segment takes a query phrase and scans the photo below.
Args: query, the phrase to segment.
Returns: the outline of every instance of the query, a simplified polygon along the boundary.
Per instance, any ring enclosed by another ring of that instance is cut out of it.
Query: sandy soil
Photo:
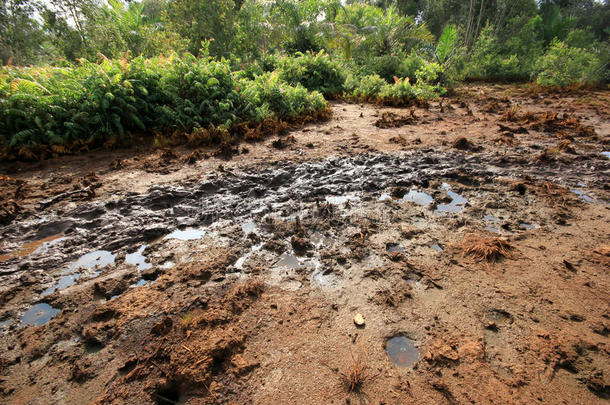
[[[402,109],[334,102],[332,120],[296,128],[280,136],[238,146],[231,160],[215,158],[214,148],[159,150],[145,146],[138,149],[93,152],[35,163],[2,163],[0,170],[0,402],[10,404],[198,404],[202,403],[423,404],[511,403],[578,404],[607,403],[610,396],[610,205],[610,126],[610,91],[539,94],[517,86],[470,85],[429,106]]]

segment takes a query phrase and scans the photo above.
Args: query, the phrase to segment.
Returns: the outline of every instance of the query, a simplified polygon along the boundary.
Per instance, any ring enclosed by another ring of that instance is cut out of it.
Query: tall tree
[[[10,62],[14,64],[22,64],[35,62],[42,49],[43,36],[38,22],[32,17],[35,12],[35,2],[31,0],[4,0],[0,6],[0,57],[4,65]]]
[[[199,54],[203,42],[211,40],[209,48],[212,55],[219,56],[229,56],[231,51],[230,45],[235,35],[235,24],[236,7],[233,0],[175,0],[169,3],[166,17],[166,21],[171,29],[189,41],[188,50],[195,55]]]

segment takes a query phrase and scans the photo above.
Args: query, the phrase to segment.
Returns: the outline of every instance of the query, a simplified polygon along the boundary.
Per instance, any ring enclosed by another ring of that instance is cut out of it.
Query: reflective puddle
[[[499,234],[500,232],[500,230],[494,227],[489,226],[485,226],[487,227],[484,227],[484,229],[490,232],[497,233]]]
[[[583,191],[573,189],[569,191],[578,196],[585,201],[589,203],[593,202],[594,201],[593,198],[585,194]]]
[[[327,246],[331,244],[332,244],[332,239],[328,237],[327,237],[319,232],[316,232],[311,235],[311,243],[318,248],[322,246]]]
[[[58,313],[61,311],[52,307],[48,304],[44,303],[39,303],[30,308],[29,310],[24,313],[21,319],[21,324],[24,325],[38,326],[42,325],[46,323]]]
[[[144,270],[152,268],[152,264],[145,261],[147,260],[143,253],[147,246],[146,244],[140,247],[135,253],[127,254],[125,257],[125,263],[137,266],[138,270]]]
[[[492,215],[484,215],[483,220],[487,222],[498,222],[500,221],[499,218],[496,217]]]
[[[280,257],[278,261],[275,266],[279,268],[294,269],[300,267],[300,264],[298,259],[295,255],[287,253],[283,253]]]
[[[403,196],[402,201],[415,203],[421,206],[427,206],[431,204],[434,200],[432,196],[424,192],[417,191],[415,188],[411,188],[408,193]]]
[[[8,254],[0,255],[0,262],[12,259],[17,258],[23,257],[35,252],[38,253],[47,249],[54,244],[59,243],[60,241],[66,239],[59,235],[55,235],[36,241],[30,242],[25,244],[16,251]]]
[[[256,223],[253,221],[248,221],[250,222],[243,223],[241,226],[241,228],[243,232],[245,235],[249,235],[251,233],[256,233],[257,227]]]
[[[49,288],[41,293],[43,297],[51,294],[56,291],[64,289],[75,284],[78,279],[80,278],[80,274],[72,274],[70,275],[62,276],[56,285]]]
[[[89,269],[97,268],[101,268],[105,267],[109,265],[114,265],[117,254],[113,254],[109,251],[103,250],[99,250],[84,255],[79,258],[76,262],[71,265],[71,269],[75,270],[80,268]]]
[[[397,252],[399,253],[403,253],[406,251],[405,250],[400,244],[394,243],[389,243],[387,244],[386,245],[386,251],[389,253]]]
[[[415,342],[403,336],[397,336],[388,340],[386,344],[386,351],[389,357],[396,366],[403,368],[410,367],[418,361],[420,356],[419,351],[415,345]]]
[[[440,244],[432,244],[430,247],[435,250],[439,252],[442,252],[444,250],[443,247],[440,246]]]
[[[344,204],[351,199],[355,199],[352,197],[350,197],[346,195],[341,195],[343,196],[326,196],[325,198],[326,202],[327,202],[333,205],[340,205]]]
[[[10,319],[6,319],[8,320],[0,321],[0,333],[7,331],[12,323],[12,320]]]
[[[464,205],[468,203],[468,200],[457,193],[451,191],[451,186],[447,183],[443,183],[442,187],[453,200],[448,204],[439,204],[436,209],[435,212],[436,215],[440,215],[446,213],[457,213],[463,211]]]
[[[184,230],[177,230],[167,235],[162,239],[166,240],[171,239],[175,239],[183,241],[187,241],[201,239],[205,235],[206,231],[203,229],[188,228]]]
[[[535,224],[521,223],[520,222],[520,227],[524,229],[535,229],[537,226]]]
[[[117,254],[112,254],[111,252],[104,250],[99,250],[84,255],[62,272],[63,275],[55,285],[42,292],[41,296],[46,296],[66,288],[75,284],[77,280],[81,277],[81,274],[76,273],[77,270],[82,269],[88,270],[93,269],[97,270],[90,276],[95,277],[100,274],[102,269],[110,265],[114,265]]]

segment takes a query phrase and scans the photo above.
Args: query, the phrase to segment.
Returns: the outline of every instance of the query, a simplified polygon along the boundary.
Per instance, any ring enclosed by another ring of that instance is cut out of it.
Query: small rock
[[[353,320],[355,325],[361,327],[365,325],[365,321],[362,314],[358,313],[355,315]]]

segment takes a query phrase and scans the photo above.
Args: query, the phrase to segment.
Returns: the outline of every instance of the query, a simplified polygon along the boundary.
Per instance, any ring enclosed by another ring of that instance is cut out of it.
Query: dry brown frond
[[[470,235],[461,242],[461,247],[464,255],[471,255],[477,260],[484,260],[489,263],[494,263],[510,255],[510,252],[513,248],[508,241],[497,237],[484,238],[474,235]]]
[[[500,118],[500,121],[517,121],[518,117],[519,110],[519,106],[517,105],[512,105],[511,107],[504,112]]]
[[[364,360],[364,351],[361,347],[357,356],[351,353],[352,360],[345,373],[341,373],[342,381],[345,388],[348,392],[361,393],[365,382],[368,378],[367,373],[367,366]]]

